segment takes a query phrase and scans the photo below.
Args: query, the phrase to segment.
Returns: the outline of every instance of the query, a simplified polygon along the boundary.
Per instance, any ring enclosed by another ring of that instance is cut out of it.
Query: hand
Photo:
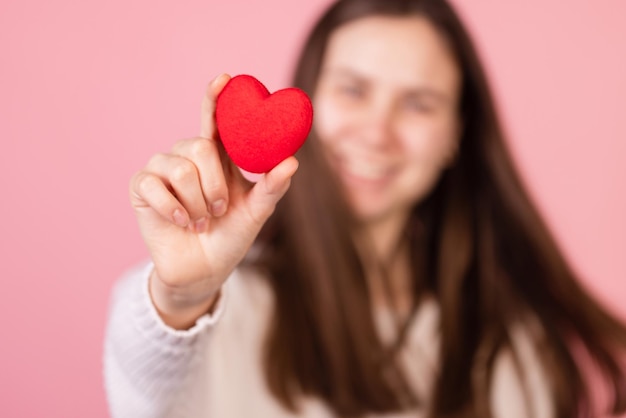
[[[142,236],[152,257],[155,267],[150,280],[150,291],[154,304],[166,323],[177,328],[187,327],[210,308],[217,297],[220,287],[243,258],[278,201],[288,189],[291,178],[298,166],[297,160],[291,156],[262,176],[256,184],[249,183],[227,156],[218,138],[214,114],[216,98],[231,77],[222,74],[210,83],[202,103],[200,137],[177,141],[170,153],[154,155],[145,167],[133,176],[130,183],[130,200],[136,215]]]

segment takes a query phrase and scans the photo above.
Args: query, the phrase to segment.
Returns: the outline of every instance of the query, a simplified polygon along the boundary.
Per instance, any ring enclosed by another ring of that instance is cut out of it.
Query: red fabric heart
[[[254,173],[264,173],[269,171],[279,163],[296,152],[306,140],[312,124],[313,108],[310,99],[304,91],[296,88],[287,88],[270,94],[266,87],[255,78],[248,75],[239,75],[230,79],[217,98],[215,117],[219,134],[226,151],[234,163],[245,170]]]

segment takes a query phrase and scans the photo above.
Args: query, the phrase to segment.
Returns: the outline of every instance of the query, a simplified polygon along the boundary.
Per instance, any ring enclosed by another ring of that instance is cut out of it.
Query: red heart
[[[310,99],[304,91],[296,88],[287,88],[270,94],[266,87],[255,78],[248,75],[239,75],[231,78],[217,98],[215,117],[219,134],[226,151],[234,163],[245,170],[254,173],[264,173],[269,171],[279,163],[296,152],[306,140],[312,124],[313,108]]]

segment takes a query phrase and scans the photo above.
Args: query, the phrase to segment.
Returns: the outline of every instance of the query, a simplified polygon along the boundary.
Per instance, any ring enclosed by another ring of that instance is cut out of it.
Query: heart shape
[[[296,152],[306,140],[312,126],[313,108],[310,100],[305,92],[297,88],[286,88],[270,94],[266,87],[254,77],[247,75],[239,75],[230,79],[217,98],[215,114],[218,132],[227,154],[237,166],[251,173],[264,173],[269,171],[279,163]]]

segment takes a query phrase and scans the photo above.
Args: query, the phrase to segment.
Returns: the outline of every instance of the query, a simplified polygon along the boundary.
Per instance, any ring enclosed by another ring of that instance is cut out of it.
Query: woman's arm
[[[211,327],[219,320],[224,310],[227,290],[225,285],[222,289],[221,295],[213,307],[211,314],[202,315],[191,328],[184,330],[175,330],[164,323],[151,301],[148,286],[149,277],[153,269],[153,264],[149,263],[128,272],[117,282],[113,290],[104,347],[104,381],[111,416],[140,418],[176,416],[177,400],[194,382],[196,360],[201,360],[202,354],[211,336]]]

